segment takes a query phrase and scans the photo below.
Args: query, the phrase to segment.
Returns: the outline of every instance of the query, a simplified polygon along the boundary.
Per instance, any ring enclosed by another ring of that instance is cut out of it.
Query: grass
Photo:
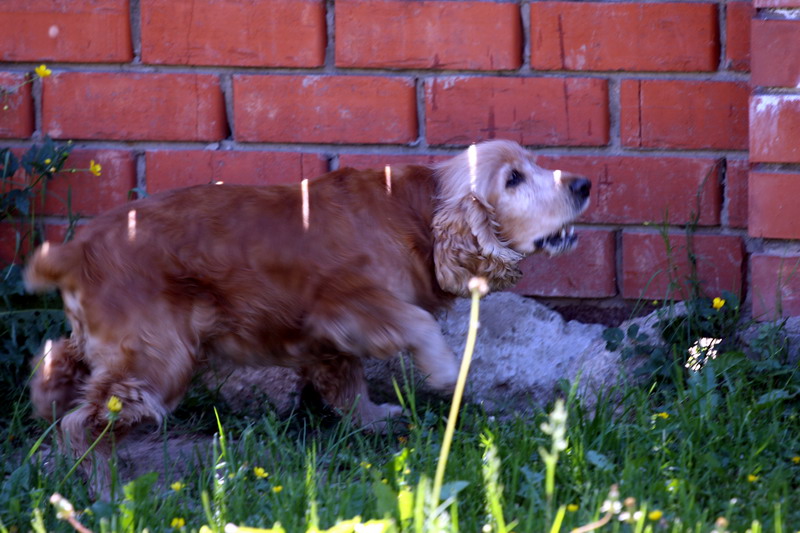
[[[0,429],[3,474],[0,483],[0,531],[175,531],[265,531],[398,532],[539,532],[576,531],[651,532],[799,531],[800,522],[800,367],[788,360],[779,326],[764,327],[749,357],[727,341],[727,351],[708,359],[698,372],[685,368],[685,339],[672,344],[673,363],[665,366],[665,349],[653,350],[655,339],[643,339],[638,332],[628,332],[648,356],[658,353],[659,370],[649,379],[625,382],[587,403],[574,395],[575,386],[564,383],[556,404],[537,409],[535,416],[494,416],[471,404],[458,410],[444,402],[418,406],[410,384],[397,388],[410,416],[386,435],[362,433],[346,421],[304,412],[282,421],[267,413],[254,419],[215,409],[209,395],[191,394],[193,409],[179,410],[162,430],[163,441],[145,462],[166,467],[126,483],[111,501],[92,501],[85,482],[72,473],[75,460],[41,451],[41,444],[57,445],[51,426],[30,420],[26,391],[20,387]],[[176,434],[206,435],[191,457],[178,459],[168,449]],[[684,322],[694,320],[707,326],[711,313],[723,313],[706,302],[694,302],[678,331],[692,331]]]

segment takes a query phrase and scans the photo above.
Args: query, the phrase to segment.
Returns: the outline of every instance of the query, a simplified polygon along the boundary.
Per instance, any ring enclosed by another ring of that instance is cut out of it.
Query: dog
[[[433,167],[412,166],[366,171],[344,168],[296,185],[252,186],[212,184],[172,190],[121,206],[88,222],[71,242],[60,245],[45,243],[34,253],[24,273],[26,286],[31,292],[59,288],[72,335],[45,344],[30,390],[35,413],[47,419],[60,418],[60,431],[77,455],[85,451],[108,424],[108,400],[113,396],[122,401],[113,426],[117,439],[145,420],[159,422],[180,402],[196,369],[218,358],[239,365],[277,365],[295,368],[328,405],[342,412],[352,409],[356,422],[372,428],[402,413],[400,406],[373,403],[368,396],[361,365],[364,357],[386,358],[409,349],[417,368],[436,388],[451,392],[458,374],[457,362],[433,316],[458,296],[467,296],[471,278],[482,277],[492,291],[508,287],[520,278],[519,260],[537,251],[560,253],[575,247],[576,235],[566,227],[588,206],[591,183],[586,178],[538,167],[532,154],[514,142],[497,140],[481,143]]]

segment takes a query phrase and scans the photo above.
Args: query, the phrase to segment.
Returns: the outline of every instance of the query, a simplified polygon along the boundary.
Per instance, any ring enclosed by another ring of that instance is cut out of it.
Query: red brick
[[[529,145],[598,146],[607,144],[609,140],[608,86],[606,80],[583,78],[518,78],[496,77],[445,77],[425,82],[427,139],[429,143],[436,145],[465,145],[481,140],[497,138],[508,138]]]
[[[749,184],[749,235],[757,237],[788,239],[795,239],[800,238],[800,212],[797,208],[797,200],[800,196],[800,173],[785,173],[751,172]]]
[[[749,160],[734,160],[728,159],[727,164],[725,184],[725,203],[727,211],[727,226],[733,228],[746,228],[748,224],[748,188]]]
[[[72,238],[72,235],[70,231],[70,223],[61,223],[53,222],[45,225],[44,235],[46,240],[51,242],[62,243],[66,242]],[[77,223],[72,228],[73,232],[75,233],[79,232],[83,224]]]
[[[687,282],[691,275],[688,241],[685,233],[669,233],[671,251],[668,255],[664,237],[658,233],[644,233],[624,231],[622,242],[622,266],[623,270],[622,291],[623,297],[629,299],[684,299],[690,296]],[[742,240],[739,236],[694,234],[691,240],[693,252],[697,262],[697,278],[706,294],[712,296],[719,295],[724,289],[737,294],[741,294],[744,253]],[[675,287],[670,287],[671,280],[676,283]]]
[[[717,69],[719,58],[719,36],[716,5],[709,3],[619,3],[595,2],[545,2],[531,2],[531,67],[538,70],[629,71],[713,71]]]
[[[754,0],[754,7],[759,8],[771,8],[794,7],[800,7],[800,0]]]
[[[254,142],[349,143],[409,143],[418,138],[417,126],[415,87],[412,79],[403,77],[299,75],[281,75],[259,76],[236,75],[233,80],[235,125],[235,137],[237,141]]]
[[[750,70],[751,28],[751,20],[756,13],[751,1],[734,1],[726,3],[726,41],[725,64],[728,69],[745,72]]]
[[[754,162],[795,163],[800,162],[800,143],[797,142],[800,137],[800,95],[789,95],[772,94],[768,95],[752,95],[750,102],[750,160]]]
[[[4,268],[11,264],[22,264],[31,247],[28,241],[28,233],[31,229],[26,225],[15,223],[4,222],[0,224],[0,268]]]
[[[325,4],[322,0],[159,0],[141,0],[142,61],[146,63],[169,64],[304,67],[317,67],[324,63],[326,40]]]
[[[225,138],[227,130],[224,101],[218,78],[213,75],[178,74],[88,73],[62,73],[43,80],[43,130],[54,138],[173,141],[213,141]]]
[[[748,129],[748,119],[747,106],[750,89],[747,83],[728,82],[640,80],[624,80],[621,84],[621,134],[623,145],[641,148],[714,149],[747,149]]]
[[[31,229],[29,224],[17,222],[13,223],[3,222],[0,226],[0,269],[12,264],[23,264],[36,244],[32,239]],[[52,242],[65,242],[68,231],[68,225],[49,223],[44,226],[44,238]]]
[[[0,61],[38,62],[43,61],[76,62],[128,62],[133,58],[129,14],[129,0],[4,0],[0,5]]]
[[[586,176],[592,181],[591,204],[587,212],[581,217],[581,221],[593,223],[634,224],[646,223],[661,224],[666,221],[670,224],[685,224],[691,222],[699,210],[698,225],[711,226],[719,224],[722,200],[717,161],[709,158],[596,156],[549,156],[541,155],[537,157],[537,164],[549,169],[560,169]]]
[[[404,0],[385,1],[363,0],[338,0],[335,5],[336,43],[336,63],[339,67],[498,70],[518,69],[521,65],[522,45],[522,26],[519,8],[516,4],[468,1],[452,2]]]
[[[429,166],[450,158],[447,156],[439,156],[419,154],[341,154],[339,157],[339,168],[350,167],[361,169],[382,169],[387,165],[394,166],[417,165],[425,165]]]
[[[126,150],[104,149],[81,149],[72,149],[60,172],[37,186],[37,193],[32,200],[38,215],[66,217],[70,215],[78,219],[97,215],[128,201],[130,191],[136,187],[136,167],[133,153]],[[95,176],[89,172],[91,160],[101,165],[101,176]],[[14,178],[19,182],[28,181],[21,168]],[[20,148],[12,151],[21,160],[28,149]]]
[[[795,53],[788,52],[800,50],[800,20],[752,20],[752,45],[753,65],[751,79],[752,85],[790,87],[794,88],[800,86],[800,57]]]
[[[775,320],[783,317],[800,315],[800,256],[792,255],[787,257],[758,253],[751,256],[750,265],[751,278],[749,299],[752,305],[752,317],[757,320]]]
[[[77,149],[72,151],[64,167],[66,169],[81,169],[81,172],[71,173],[61,172],[48,182],[43,214],[65,216],[70,213],[79,216],[92,216],[100,214],[118,205],[126,203],[129,198],[129,192],[136,187],[136,176],[135,159],[131,152],[123,150],[93,150]],[[87,171],[92,160],[101,165],[101,176],[96,176]]]
[[[34,125],[34,113],[31,92],[31,84],[26,84],[9,94],[0,91],[0,138],[27,138],[33,133]],[[4,72],[0,74],[0,88],[8,90],[21,84],[26,81],[26,75]]]
[[[288,183],[297,183],[306,178],[311,178],[327,172],[327,160],[319,155],[287,152],[221,151],[185,150],[181,151],[165,150],[146,151],[146,167],[147,189],[150,194],[173,188],[221,181],[225,183],[257,185]]]
[[[546,297],[602,298],[616,295],[615,248],[615,236],[613,231],[580,228],[576,230],[579,237],[576,249],[569,253],[551,257],[546,254],[534,254],[523,261],[520,265],[525,276],[510,290],[519,294]]]

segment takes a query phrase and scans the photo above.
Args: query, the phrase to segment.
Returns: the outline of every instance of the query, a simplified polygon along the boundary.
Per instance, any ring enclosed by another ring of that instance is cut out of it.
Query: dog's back
[[[373,171],[358,172],[348,168],[305,184],[259,187],[228,185],[204,185],[171,191],[116,208],[80,227],[74,240],[64,245],[45,243],[30,260],[25,271],[26,288],[35,292],[59,287],[67,298],[91,292],[91,304],[101,316],[136,314],[131,308],[166,295],[174,301],[205,297],[219,304],[247,306],[260,300],[274,309],[273,315],[285,315],[287,310],[304,313],[312,298],[319,284],[348,283],[347,276],[364,276],[363,282],[378,284],[407,301],[432,311],[450,298],[438,291],[433,270],[431,224],[435,187],[427,169],[413,166],[408,173],[394,177],[393,189],[388,189],[383,176]]]

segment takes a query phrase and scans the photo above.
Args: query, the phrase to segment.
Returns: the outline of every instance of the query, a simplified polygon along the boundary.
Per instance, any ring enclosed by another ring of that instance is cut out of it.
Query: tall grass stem
[[[470,282],[471,298],[470,320],[467,339],[452,402],[450,409],[433,484],[431,508],[436,508],[439,503],[447,461],[450,450],[468,373],[474,351],[479,325],[479,302],[483,292],[481,283],[474,283]]]

